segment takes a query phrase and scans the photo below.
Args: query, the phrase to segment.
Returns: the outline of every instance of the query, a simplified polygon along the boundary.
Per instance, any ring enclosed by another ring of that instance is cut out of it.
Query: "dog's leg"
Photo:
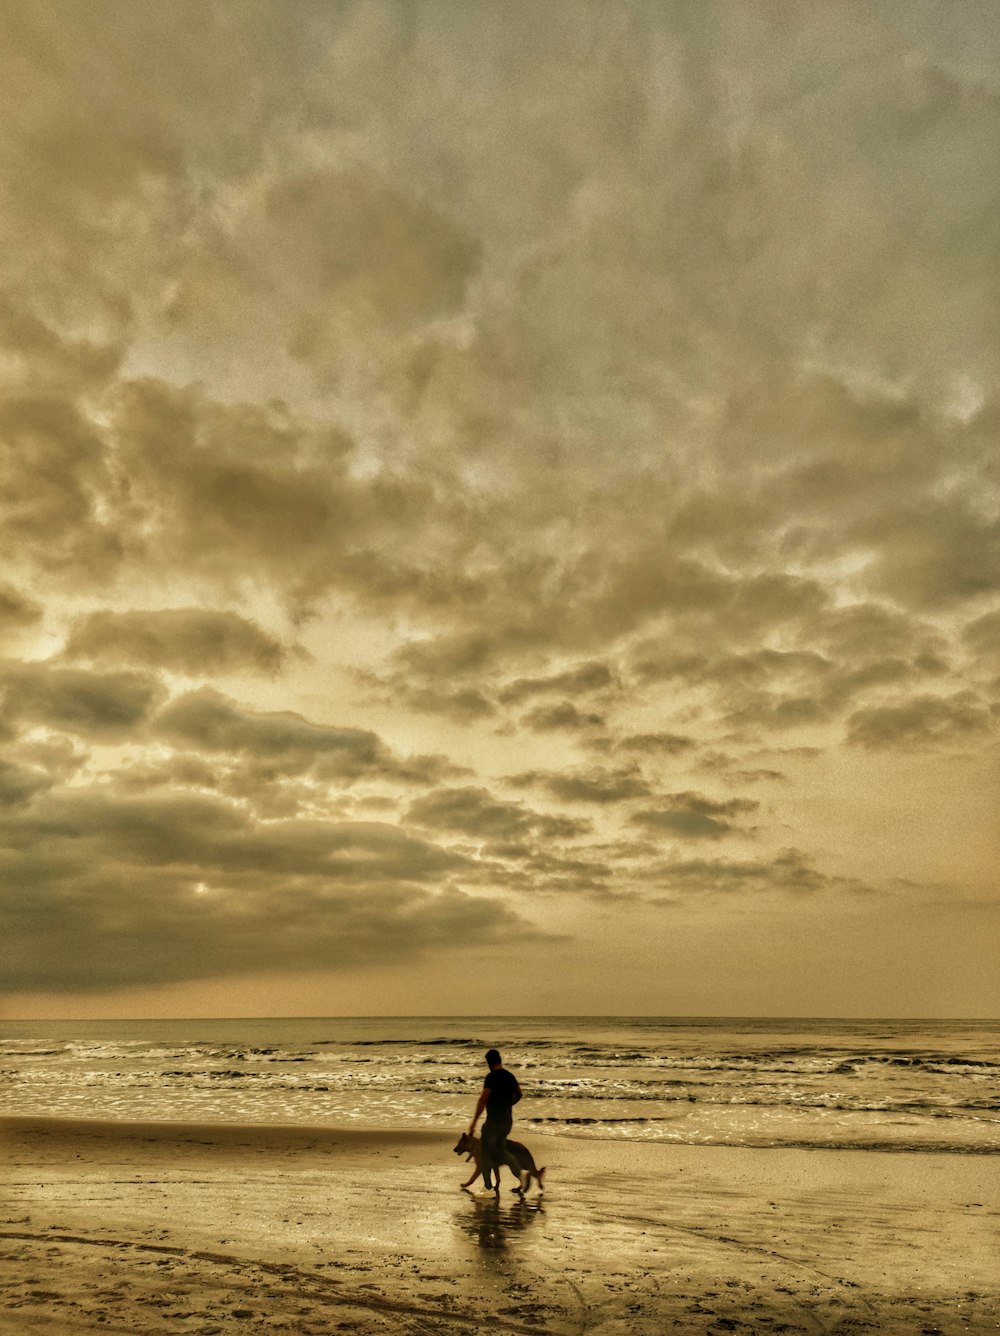
[[[474,1182],[480,1177],[482,1172],[481,1161],[481,1155],[477,1153],[476,1149],[471,1149],[466,1160],[474,1160],[474,1169],[472,1174],[466,1183],[462,1184],[462,1189],[469,1189]]]

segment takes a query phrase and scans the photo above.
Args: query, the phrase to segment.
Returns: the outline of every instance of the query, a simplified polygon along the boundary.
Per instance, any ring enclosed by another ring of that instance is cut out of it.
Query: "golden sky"
[[[866,5],[665,0],[556,4],[454,0],[49,1],[6,5],[0,15],[0,701],[0,985],[8,1017],[457,1012],[997,1016],[1000,668],[1000,35],[993,0],[874,0]]]

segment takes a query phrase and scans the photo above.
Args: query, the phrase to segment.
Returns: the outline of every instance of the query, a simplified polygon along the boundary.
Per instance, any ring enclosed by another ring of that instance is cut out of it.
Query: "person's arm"
[[[475,1128],[479,1119],[486,1107],[491,1093],[489,1087],[484,1087],[479,1097],[474,1116],[471,1124],[469,1130],[470,1135],[474,1134]]]

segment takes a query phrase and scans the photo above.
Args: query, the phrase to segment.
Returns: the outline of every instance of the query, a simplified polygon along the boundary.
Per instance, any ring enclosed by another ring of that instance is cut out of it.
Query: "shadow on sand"
[[[509,1242],[543,1214],[543,1199],[539,1197],[528,1199],[517,1197],[511,1202],[505,1204],[502,1200],[483,1201],[472,1199],[456,1217],[456,1225],[465,1236],[475,1241],[480,1250],[501,1251],[508,1247]]]

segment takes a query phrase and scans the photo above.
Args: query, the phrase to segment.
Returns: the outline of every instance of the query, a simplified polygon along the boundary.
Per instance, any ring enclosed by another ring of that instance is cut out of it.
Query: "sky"
[[[876,0],[864,5],[702,0],[490,4],[479,0],[48,1],[3,7],[0,64],[0,1014],[12,1018],[383,1014],[602,1014],[961,1017],[1000,1015],[1000,356],[1000,34],[993,0]]]

